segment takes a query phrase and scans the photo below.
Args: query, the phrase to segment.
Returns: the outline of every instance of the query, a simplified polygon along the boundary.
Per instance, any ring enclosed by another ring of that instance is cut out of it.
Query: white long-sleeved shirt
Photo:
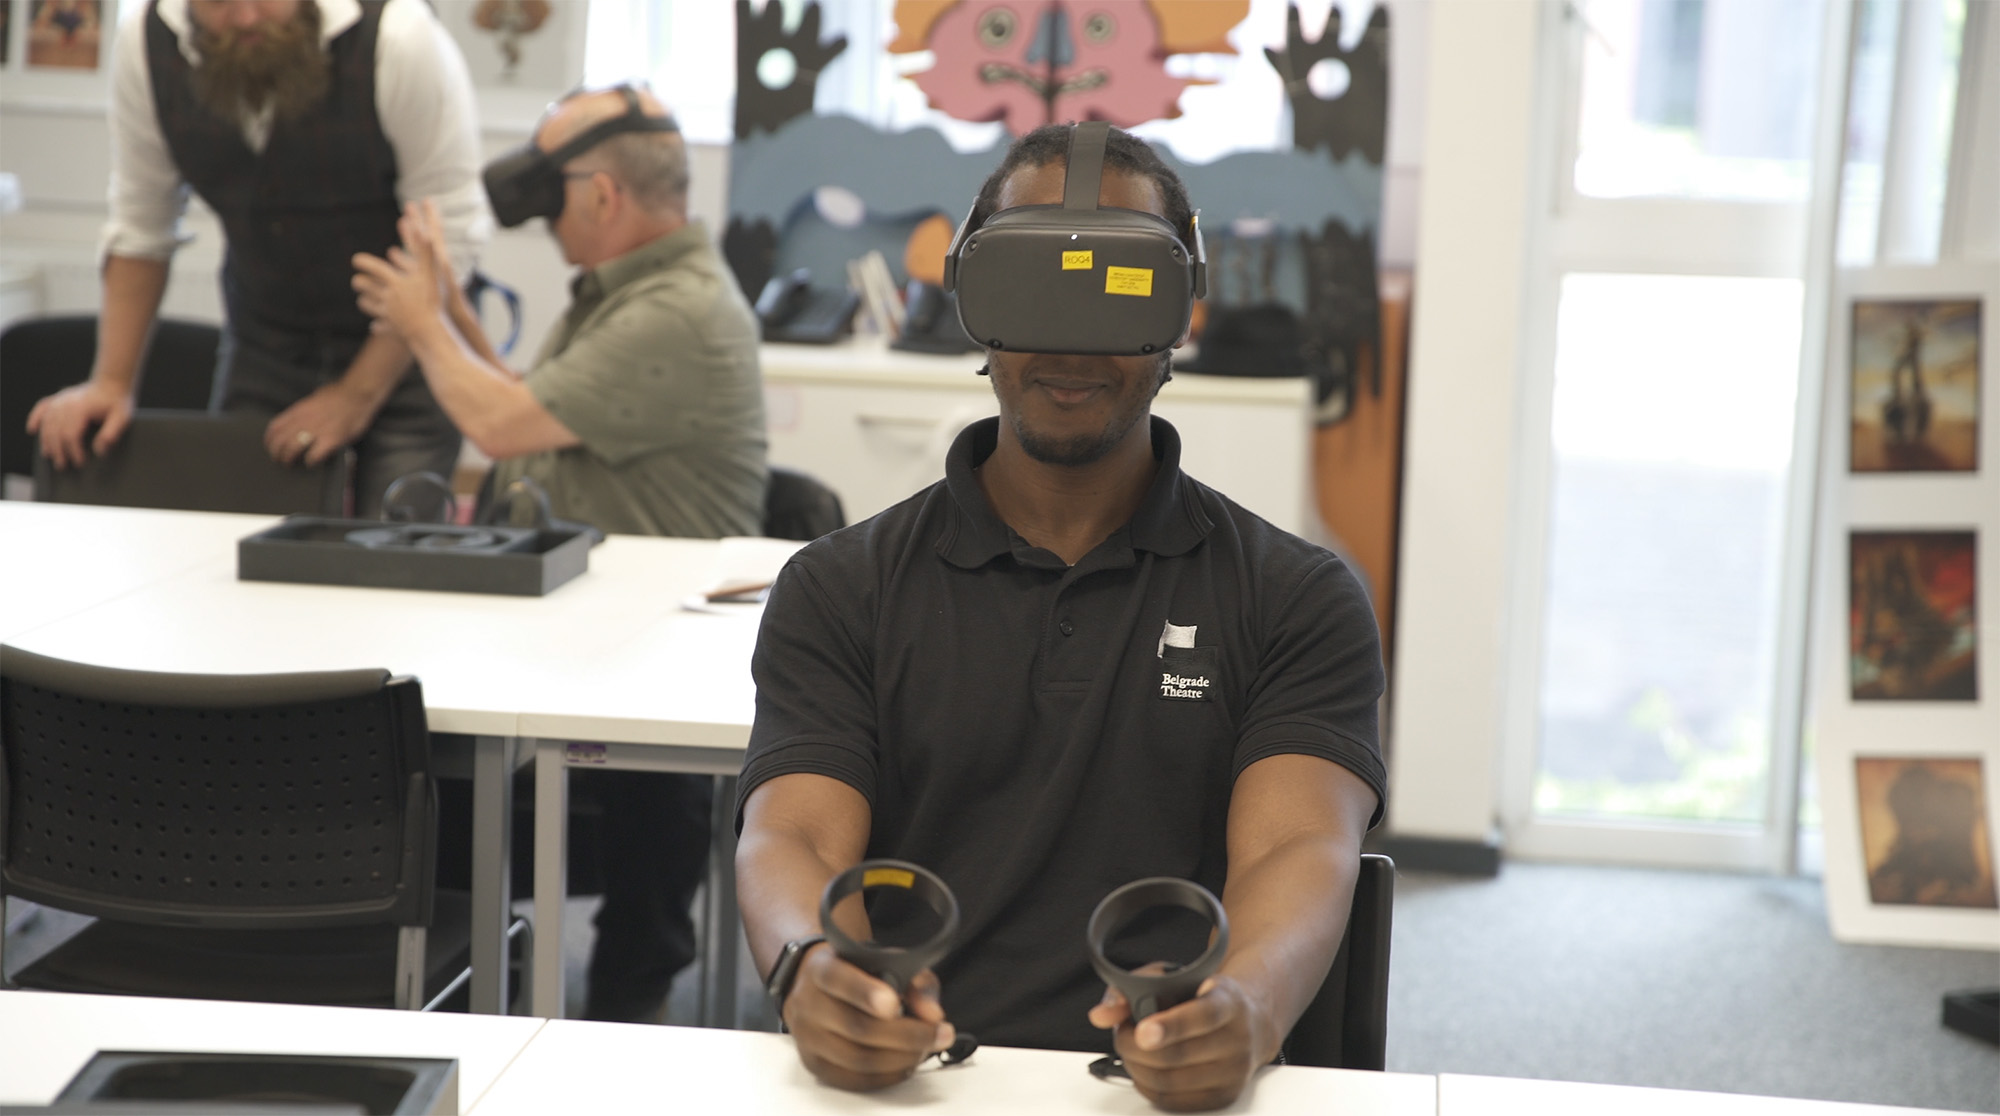
[[[424,0],[389,0],[381,14],[375,72],[377,119],[396,156],[398,202],[431,198],[438,205],[448,249],[460,276],[467,274],[494,227],[479,175],[480,159],[476,112],[469,76],[461,53]],[[128,3],[113,45],[113,89],[109,116],[112,142],[109,218],[102,235],[99,254],[163,260],[191,238],[183,222],[190,190],[167,146],[154,105],[144,23],[151,3]],[[158,12],[191,65],[201,64],[187,0],[158,0]],[[358,0],[319,0],[322,48],[362,18]],[[263,151],[274,120],[271,107],[244,112],[243,135],[253,150]]]

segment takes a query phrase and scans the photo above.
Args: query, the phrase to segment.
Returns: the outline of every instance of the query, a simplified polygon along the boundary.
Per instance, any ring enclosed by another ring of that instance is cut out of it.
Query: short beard
[[[320,13],[314,0],[304,0],[295,19],[280,25],[262,25],[259,42],[244,42],[233,27],[218,33],[200,29],[195,40],[202,60],[192,71],[193,90],[198,100],[218,117],[233,122],[269,104],[279,119],[292,121],[323,101],[330,84],[330,62],[320,43]]]
[[[1028,429],[1018,411],[1012,418],[1011,427],[1024,452],[1032,459],[1042,464],[1065,467],[1080,467],[1092,465],[1102,460],[1129,435],[1134,426],[1148,415],[1151,402],[1171,376],[1172,352],[1160,355],[1159,374],[1150,393],[1131,412],[1114,415],[1102,430],[1093,435],[1082,435],[1061,439],[1049,437]]]

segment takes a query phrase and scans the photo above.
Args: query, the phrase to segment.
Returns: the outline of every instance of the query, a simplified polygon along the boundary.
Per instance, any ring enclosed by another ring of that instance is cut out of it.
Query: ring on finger
[[[315,439],[314,434],[308,430],[300,430],[295,437],[296,442],[302,446],[309,446]]]

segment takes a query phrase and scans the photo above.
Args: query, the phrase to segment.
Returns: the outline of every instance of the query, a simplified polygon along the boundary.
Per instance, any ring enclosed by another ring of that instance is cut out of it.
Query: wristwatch
[[[765,984],[766,995],[779,1022],[781,1029],[785,1029],[782,1011],[783,1005],[796,980],[799,969],[805,955],[812,947],[826,941],[825,935],[813,935],[786,942]]]

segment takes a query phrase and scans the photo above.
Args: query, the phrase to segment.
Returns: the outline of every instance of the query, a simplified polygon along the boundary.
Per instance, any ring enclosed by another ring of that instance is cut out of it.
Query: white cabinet
[[[838,492],[851,522],[870,516],[942,478],[944,453],[964,425],[998,411],[988,380],[975,374],[983,359],[979,354],[951,357],[896,352],[869,337],[826,347],[766,344],[762,356],[772,463],[808,471]],[[1300,379],[1244,379],[1177,374],[1155,401],[1154,412],[1173,423],[1182,436],[1184,470],[1282,528],[1299,533],[1309,520],[1311,449],[1310,384]]]

